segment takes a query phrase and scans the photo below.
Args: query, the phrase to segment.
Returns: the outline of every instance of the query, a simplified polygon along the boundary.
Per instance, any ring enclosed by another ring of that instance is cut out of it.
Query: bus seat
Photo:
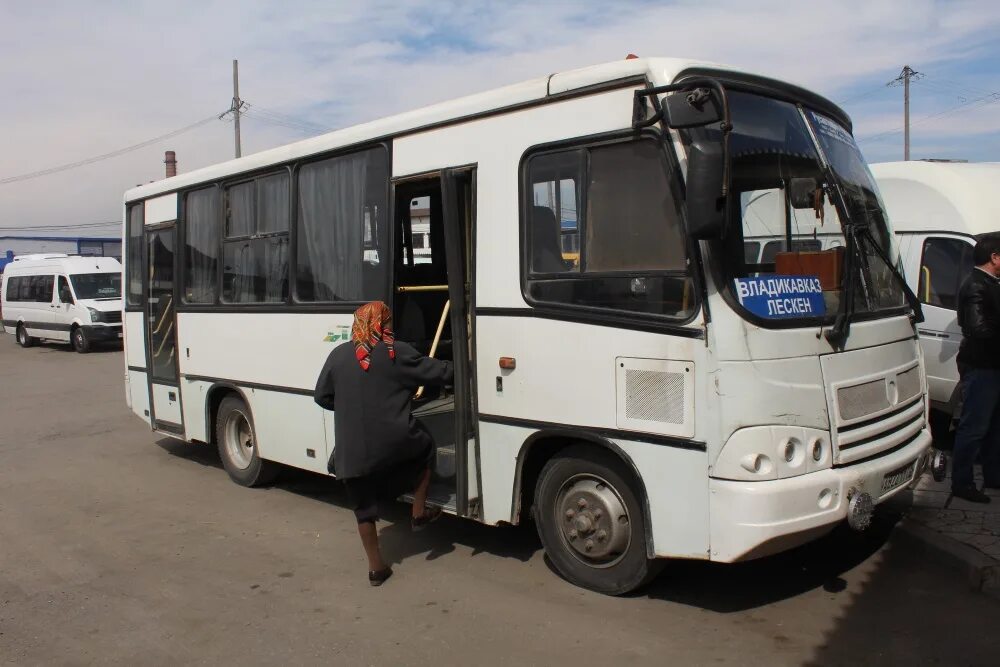
[[[560,230],[554,213],[550,208],[543,206],[534,206],[530,223],[531,231],[531,271],[539,273],[556,273],[568,271],[567,262],[563,259],[560,238]]]
[[[775,257],[775,273],[779,275],[806,276],[817,276],[824,291],[834,291],[839,289],[842,280],[844,260],[844,247],[837,247],[822,251],[804,251],[778,252]]]

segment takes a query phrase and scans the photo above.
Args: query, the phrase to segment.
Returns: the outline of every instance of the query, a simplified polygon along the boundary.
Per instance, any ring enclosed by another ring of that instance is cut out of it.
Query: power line
[[[988,95],[961,103],[953,107],[944,110],[940,112],[922,117],[914,121],[911,125],[916,125],[957,113],[977,108],[981,108],[995,103],[1000,102],[1000,92],[995,92]],[[874,141],[886,138],[903,130],[903,126],[895,129],[860,138],[865,141]]]
[[[332,129],[309,121],[251,104],[245,104],[246,108],[245,115],[256,119],[263,122],[299,131],[310,134],[322,134],[330,131]]]
[[[129,153],[190,131],[218,119],[218,113],[184,127],[130,146],[106,153],[70,163],[36,171],[0,179],[0,185],[4,185],[27,180],[60,172],[69,170]]]
[[[65,229],[90,229],[102,227],[118,226],[121,225],[121,220],[116,221],[89,223],[63,224],[48,224],[29,226],[30,225],[7,226],[0,226],[0,231],[55,231]]]

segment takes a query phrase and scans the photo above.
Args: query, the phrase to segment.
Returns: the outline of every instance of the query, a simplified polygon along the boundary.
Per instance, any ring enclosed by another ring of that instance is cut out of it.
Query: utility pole
[[[234,114],[235,152],[235,158],[241,157],[240,115],[242,103],[239,96],[238,71],[238,60],[233,59],[233,97],[231,110]]]
[[[910,83],[911,79],[915,80],[921,78],[922,74],[912,69],[909,65],[905,65],[897,78],[887,84],[889,86],[895,86],[901,83],[904,89],[904,160],[910,161],[910,115],[909,111],[910,103]]]

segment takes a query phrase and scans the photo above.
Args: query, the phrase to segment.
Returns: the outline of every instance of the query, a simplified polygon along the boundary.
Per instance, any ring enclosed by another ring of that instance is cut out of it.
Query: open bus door
[[[454,362],[455,368],[455,387],[439,391],[429,388],[418,390],[414,400],[414,413],[433,434],[437,445],[436,460],[428,501],[460,516],[479,516],[479,479],[473,374],[475,370],[471,357],[474,326],[471,316],[472,241],[475,182],[474,168],[445,170],[436,175],[400,180],[394,184],[396,232],[393,311],[396,334],[399,339],[413,344],[422,354]]]

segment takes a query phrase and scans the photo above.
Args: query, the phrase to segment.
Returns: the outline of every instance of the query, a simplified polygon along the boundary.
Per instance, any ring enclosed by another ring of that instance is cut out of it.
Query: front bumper
[[[875,503],[881,503],[907,487],[905,483],[882,495],[881,489],[884,476],[916,461],[914,478],[921,473],[931,446],[930,430],[925,427],[904,447],[878,458],[849,466],[828,469],[785,479],[755,482],[710,479],[711,561],[730,562],[752,559],[778,552],[803,544],[830,531],[847,516],[848,496],[852,489],[869,494]]]
[[[92,325],[85,325],[81,327],[91,341],[118,341],[122,340],[122,324],[94,324]]]

